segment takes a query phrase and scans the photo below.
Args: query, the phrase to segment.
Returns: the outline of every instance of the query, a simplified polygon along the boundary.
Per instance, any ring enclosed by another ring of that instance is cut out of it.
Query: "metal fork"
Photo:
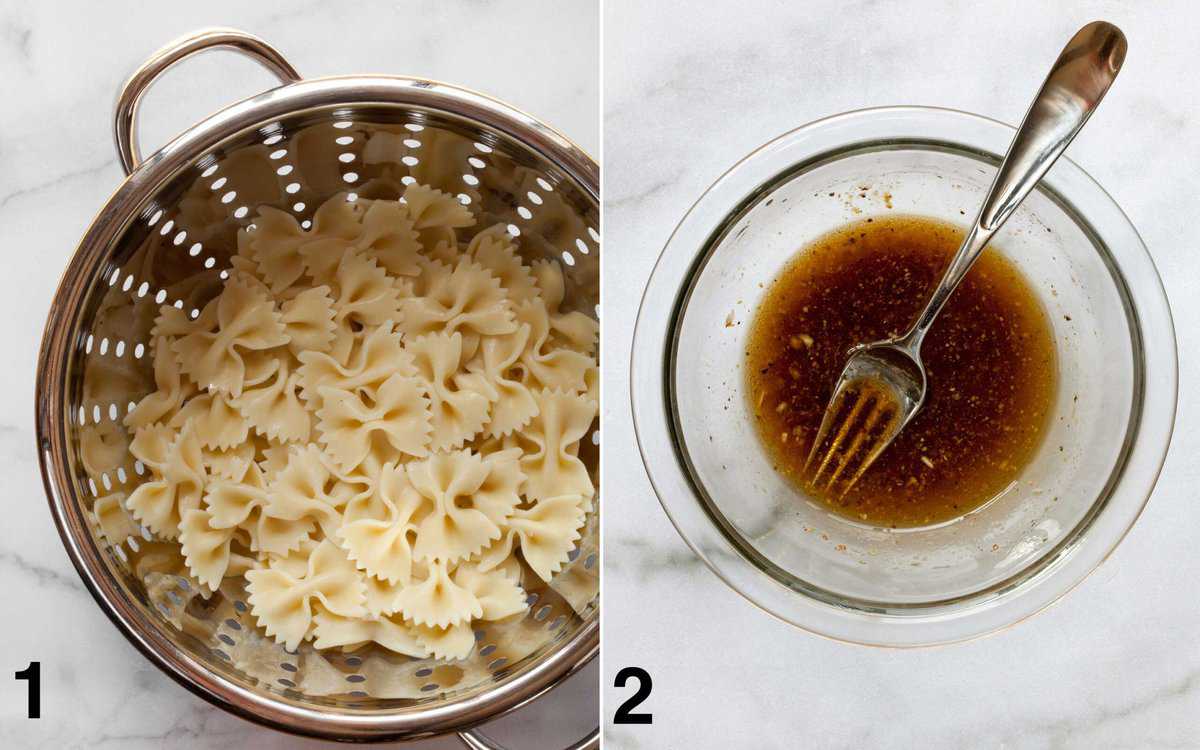
[[[904,335],[854,347],[839,378],[806,461],[804,475],[815,464],[814,473],[806,480],[814,490],[831,493],[839,480],[845,483],[837,497],[842,498],[912,419],[925,401],[928,385],[921,354],[921,344],[942,308],[999,228],[1055,162],[1090,117],[1119,72],[1127,50],[1126,38],[1116,26],[1100,20],[1082,27],[1064,47],[1022,121],[975,220],[919,317]]]

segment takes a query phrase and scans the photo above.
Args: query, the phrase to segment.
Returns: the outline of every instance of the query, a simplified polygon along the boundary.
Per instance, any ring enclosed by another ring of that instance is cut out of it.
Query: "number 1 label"
[[[15,672],[15,679],[20,680],[25,680],[29,683],[27,687],[28,697],[28,718],[35,719],[40,718],[40,662],[34,660],[25,669]]]

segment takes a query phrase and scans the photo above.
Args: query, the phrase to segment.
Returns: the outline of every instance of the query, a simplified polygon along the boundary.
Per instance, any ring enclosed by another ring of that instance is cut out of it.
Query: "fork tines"
[[[888,446],[899,427],[899,403],[889,388],[871,377],[844,383],[835,393],[826,411],[804,467],[805,480],[813,490],[839,500],[844,497],[883,450]],[[819,458],[815,470],[809,476],[809,470]]]

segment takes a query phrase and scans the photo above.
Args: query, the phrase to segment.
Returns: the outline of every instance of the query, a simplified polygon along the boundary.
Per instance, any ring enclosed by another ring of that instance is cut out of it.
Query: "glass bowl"
[[[802,247],[845,223],[880,215],[920,214],[966,226],[973,218],[1014,132],[1010,126],[959,111],[897,106],[851,112],[812,123],[775,139],[740,161],[705,192],[674,231],[653,272],[641,304],[633,344],[631,378],[633,416],[642,457],[661,503],[685,541],[722,580],[763,609],[801,628],[848,642],[900,647],[952,642],[986,634],[1034,614],[1075,586],[1114,549],[1140,514],[1156,481],[1169,443],[1176,405],[1177,369],[1173,324],[1161,281],[1139,235],[1112,198],[1078,166],[1063,157],[1009,220],[990,246],[1019,267],[1038,294],[1052,324],[1058,356],[1059,385],[1044,441],[1016,481],[993,501],[954,522],[918,529],[880,529],[855,523],[807,499],[773,470],[756,434],[744,389],[744,349],[756,306],[774,278]]]

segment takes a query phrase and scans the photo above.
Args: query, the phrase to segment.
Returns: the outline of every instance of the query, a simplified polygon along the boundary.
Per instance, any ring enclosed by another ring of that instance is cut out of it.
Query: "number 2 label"
[[[618,688],[624,687],[631,678],[637,681],[638,687],[634,694],[618,707],[613,720],[615,724],[651,724],[653,720],[653,713],[636,713],[631,710],[638,706],[650,695],[652,688],[652,679],[647,671],[639,667],[625,667],[618,671],[613,685]]]

